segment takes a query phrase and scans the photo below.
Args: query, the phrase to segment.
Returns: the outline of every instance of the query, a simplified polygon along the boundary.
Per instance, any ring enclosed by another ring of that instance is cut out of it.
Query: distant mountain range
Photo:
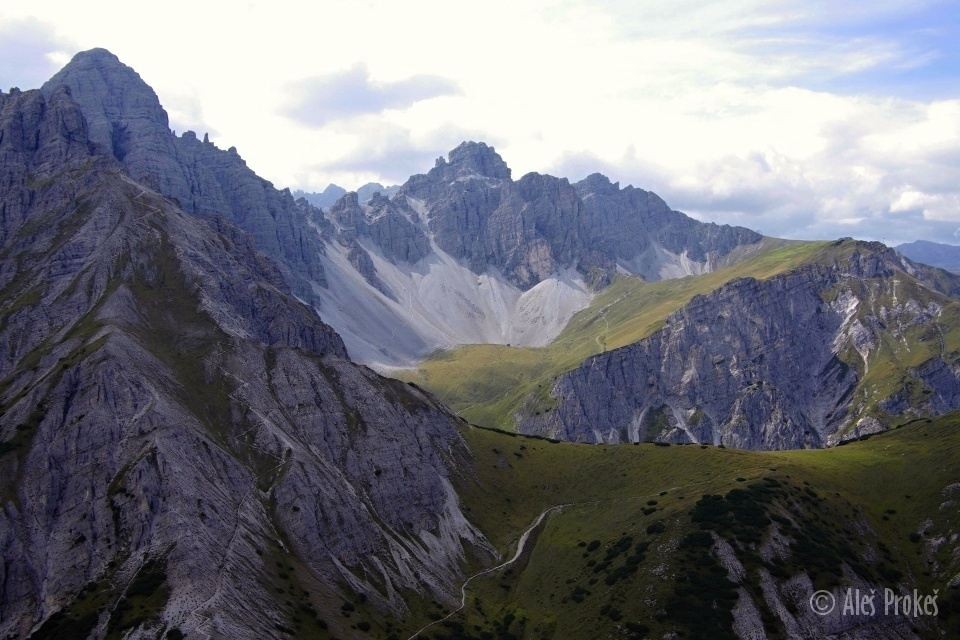
[[[297,190],[293,191],[294,198],[305,198],[309,203],[318,208],[327,209],[348,193],[346,189],[331,183],[320,193]],[[375,194],[379,193],[387,197],[391,197],[399,190],[399,186],[387,186],[374,182],[369,182],[355,189],[360,203],[367,203]]]
[[[956,273],[960,273],[960,246],[921,240],[899,245],[895,248],[899,253],[914,261],[941,268]]]

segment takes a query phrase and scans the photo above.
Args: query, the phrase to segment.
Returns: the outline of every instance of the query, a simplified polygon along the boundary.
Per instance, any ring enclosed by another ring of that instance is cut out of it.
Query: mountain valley
[[[673,209],[656,194],[594,173],[579,181],[532,172],[517,178],[493,146],[468,140],[398,186],[294,194],[258,176],[232,147],[226,150],[191,131],[176,135],[157,95],[137,73],[104,48],[81,52],[40,88],[0,94],[0,638],[250,638],[530,640],[729,638],[948,638],[960,635],[960,277],[877,243],[851,239],[802,241],[772,238],[743,227],[702,222]],[[817,614],[808,599],[824,590],[837,599],[848,589],[939,592],[939,612],[928,617]]]

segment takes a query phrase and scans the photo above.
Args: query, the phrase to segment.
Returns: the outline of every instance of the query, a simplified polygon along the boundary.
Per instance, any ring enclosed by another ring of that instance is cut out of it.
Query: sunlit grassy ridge
[[[667,316],[681,308],[696,295],[708,293],[734,278],[745,277],[765,279],[792,269],[815,258],[830,245],[826,242],[797,242],[779,245],[735,264],[705,275],[648,283],[638,278],[623,277],[601,292],[589,307],[576,314],[555,341],[545,348],[521,348],[502,345],[470,345],[432,355],[417,370],[395,373],[398,377],[416,382],[436,394],[439,398],[476,424],[507,429],[514,428],[513,414],[531,394],[545,395],[556,376],[575,367],[592,355],[630,344],[648,336],[662,326]]]
[[[463,433],[473,453],[473,465],[457,481],[466,514],[507,557],[521,531],[545,508],[558,504],[571,505],[548,518],[516,566],[472,582],[465,612],[427,636],[431,638],[484,637],[482,631],[519,638],[645,637],[626,632],[646,626],[652,638],[682,628],[675,617],[658,617],[677,598],[678,576],[695,569],[678,549],[679,542],[699,527],[690,519],[701,497],[770,486],[798,507],[788,514],[793,519],[806,518],[812,528],[830,535],[827,551],[879,580],[896,580],[921,590],[941,589],[958,568],[948,544],[929,555],[925,540],[957,530],[960,520],[957,510],[940,508],[958,482],[956,463],[960,458],[960,417],[956,414],[935,420],[922,420],[868,440],[829,450],[782,452],[752,452],[694,445],[663,447],[650,444],[612,446],[559,443],[467,427]],[[630,546],[597,571],[628,537]],[[858,556],[868,549],[881,550],[871,562]],[[621,577],[616,569],[636,563],[634,572]],[[793,543],[791,553],[802,554],[801,544]],[[646,546],[643,554],[632,550],[635,545]]]

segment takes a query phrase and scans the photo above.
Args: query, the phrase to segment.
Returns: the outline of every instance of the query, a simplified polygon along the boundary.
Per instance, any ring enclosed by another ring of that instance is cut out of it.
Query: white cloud
[[[305,78],[291,85],[290,90],[294,98],[287,112],[294,119],[309,126],[322,126],[334,120],[360,115],[381,113],[388,109],[403,109],[423,100],[459,93],[458,85],[450,79],[429,75],[415,75],[405,79],[391,82],[378,82],[371,77],[365,64],[357,64],[347,70],[318,77]]]
[[[907,99],[878,91],[860,95],[830,88],[861,72],[920,69],[939,55],[920,39],[906,42],[879,31],[848,37],[843,31],[863,16],[836,3],[678,0],[674,3],[513,2],[501,0],[472,4],[429,1],[405,3],[200,3],[177,0],[150,7],[112,4],[109,17],[82,3],[7,0],[0,12],[0,28],[25,17],[45,22],[82,48],[109,47],[154,86],[178,127],[216,127],[211,134],[220,146],[237,146],[253,168],[277,184],[319,189],[332,179],[349,187],[374,179],[388,183],[431,166],[433,157],[466,137],[494,142],[517,176],[532,170],[551,171],[576,179],[598,169],[618,180],[658,191],[669,203],[705,219],[746,224],[766,233],[810,237],[851,234],[895,240],[954,233],[960,185],[960,101]],[[307,124],[288,117],[290,105],[309,97],[295,92],[308,77],[326,79],[313,83],[313,116]],[[885,2],[871,4],[872,18],[898,19],[917,4]],[[908,190],[918,193],[911,208],[902,197]]]
[[[15,86],[22,89],[32,88],[39,85],[57,70],[69,57],[66,50],[72,46],[69,42],[59,36],[51,25],[31,16],[22,16],[0,20],[0,89],[5,90]]]
[[[921,212],[925,220],[955,222],[960,222],[960,196],[954,193],[946,194],[929,194],[908,188],[902,192],[890,206],[890,211],[896,214],[900,213]]]

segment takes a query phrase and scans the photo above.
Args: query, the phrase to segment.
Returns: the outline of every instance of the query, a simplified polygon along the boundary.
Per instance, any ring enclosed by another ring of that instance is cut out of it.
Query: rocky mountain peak
[[[591,193],[598,194],[614,194],[620,190],[619,182],[614,183],[606,176],[600,173],[593,173],[588,176],[574,185],[578,192],[583,195]]]
[[[5,507],[0,512],[0,556],[5,570],[0,581],[0,637],[98,637],[97,627],[130,637],[139,625],[184,629],[168,637],[279,637],[276,625],[292,609],[273,590],[278,558],[312,573],[302,584],[317,589],[317,608],[362,594],[365,602],[400,615],[419,592],[444,603],[453,600],[460,564],[484,543],[461,512],[449,477],[468,454],[454,417],[421,391],[352,364],[340,337],[290,291],[284,267],[257,250],[257,241],[221,215],[233,202],[247,224],[278,214],[275,227],[258,226],[281,242],[284,225],[304,227],[292,198],[237,170],[229,155],[193,138],[174,138],[190,172],[153,151],[160,173],[192,180],[177,199],[189,203],[190,186],[216,191],[223,208],[198,218],[125,172],[144,140],[136,137],[123,163],[87,142],[84,115],[65,85],[56,89],[0,95],[0,462]],[[142,575],[151,574],[151,615],[129,623],[105,604],[133,595],[126,587]],[[82,621],[72,616],[94,584],[98,601]],[[70,539],[69,556],[58,541]]]
[[[376,208],[382,208],[390,204],[389,198],[379,191],[374,193],[371,197],[368,202],[369,206]]]
[[[438,158],[434,171],[440,171],[445,175],[452,177],[466,177],[472,175],[478,175],[490,178],[509,180],[511,176],[511,170],[493,147],[481,142],[465,141],[448,153],[448,159]]]
[[[93,65],[106,69],[112,68],[123,69],[130,69],[122,63],[118,57],[106,48],[98,47],[76,53],[68,66],[84,64]]]
[[[61,87],[67,87],[82,110],[88,122],[91,140],[112,151],[120,160],[129,150],[131,132],[154,137],[167,135],[169,128],[169,119],[156,94],[134,69],[122,63],[117,56],[105,49],[99,48],[77,53],[68,64],[42,86],[43,94],[49,95]]]
[[[47,84],[59,84],[53,80],[60,79],[66,76],[74,76],[96,74],[103,77],[123,81],[130,81],[145,84],[136,71],[122,62],[114,53],[104,48],[95,48],[78,52],[73,57],[62,69],[49,80]]]
[[[360,206],[358,194],[355,192],[347,192],[333,204],[330,210],[331,213],[335,215],[340,212],[348,210],[359,210]]]
[[[330,215],[333,221],[342,229],[349,230],[352,234],[356,231],[357,227],[362,225],[363,221],[363,212],[356,192],[348,192],[335,203],[330,209]],[[355,236],[351,235],[351,239]]]
[[[102,155],[116,158],[131,178],[171,199],[187,212],[205,216],[224,216],[253,236],[258,249],[278,260],[287,280],[301,296],[309,297],[313,284],[325,285],[320,258],[323,252],[322,241],[306,222],[310,211],[297,205],[291,193],[277,190],[272,184],[256,175],[246,164],[234,146],[224,151],[190,131],[177,138],[170,130],[168,117],[156,94],[135,70],[122,63],[115,55],[103,48],[79,53],[41,88],[41,93],[48,98],[65,87],[87,122],[89,140],[100,148]]]

